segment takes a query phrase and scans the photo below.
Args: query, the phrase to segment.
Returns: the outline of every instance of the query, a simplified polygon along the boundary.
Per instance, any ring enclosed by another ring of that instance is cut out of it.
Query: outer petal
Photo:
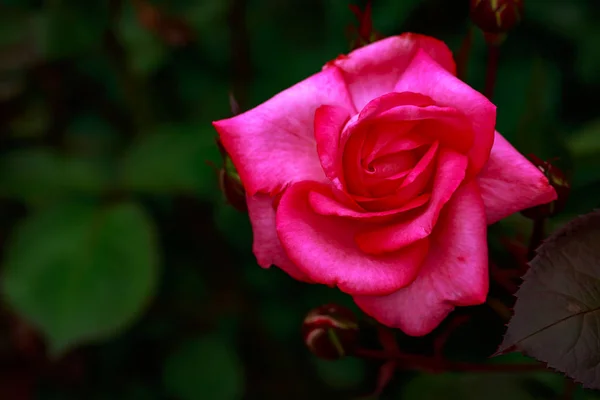
[[[506,139],[496,132],[495,139],[489,161],[479,175],[477,179],[486,209],[487,223],[491,224],[516,212],[534,206],[547,203],[556,199],[557,195],[555,191],[541,171],[516,150]]]
[[[467,164],[466,156],[460,154],[447,149],[441,149],[438,159],[438,165],[433,182],[432,196],[425,210],[413,218],[361,232],[356,237],[357,244],[363,251],[374,254],[379,254],[396,250],[429,236],[433,230],[442,209],[451,198],[459,186],[463,181]]]
[[[282,247],[276,231],[275,220],[275,211],[273,207],[273,201],[269,196],[262,194],[258,194],[253,196],[247,196],[247,202],[249,215],[253,231],[253,251],[260,266],[264,268],[268,268],[272,265],[276,265],[295,279],[300,281],[311,282],[309,278],[302,271],[298,269],[288,257]]]
[[[314,136],[314,120],[315,110],[322,105],[336,105],[354,113],[354,108],[340,70],[333,67],[318,73],[282,92],[255,108],[232,118],[213,122],[227,151],[230,155],[239,174],[247,192],[252,195],[260,191],[271,193],[293,182],[309,179],[318,181],[326,179],[319,161]]]
[[[488,267],[485,212],[476,182],[472,181],[457,191],[442,213],[431,239],[430,252],[419,275],[411,285],[388,296],[355,296],[354,300],[361,309],[385,325],[400,329],[411,336],[419,336],[427,334],[437,327],[442,320],[457,306],[477,305],[485,302],[488,290]]]
[[[362,109],[368,102],[384,94],[393,92],[395,85],[418,50],[422,49],[451,74],[455,74],[456,68],[451,52],[443,42],[427,36],[410,33],[406,33],[399,36],[394,36],[373,43],[352,52],[346,57],[336,59],[333,64],[342,69],[350,90],[355,105],[358,110]]]
[[[325,216],[315,213],[309,204],[308,195],[313,190],[327,195],[329,190],[327,186],[313,182],[301,182],[290,186],[284,193],[279,204],[276,217],[277,231],[283,247],[290,258],[312,281],[332,286],[336,285],[343,291],[350,294],[377,295],[388,294],[411,283],[417,274],[428,250],[428,239],[417,242],[401,251],[380,256],[375,256],[363,253],[354,243],[354,235],[365,222],[332,216]]]
[[[473,145],[469,153],[469,169],[467,173],[468,177],[473,177],[478,173],[488,160],[494,139],[494,132],[496,120],[496,107],[484,96],[439,66],[426,52],[419,50],[396,85],[395,90],[400,92],[405,91],[417,92],[430,97],[439,105],[452,107],[460,111],[471,121],[474,137]]]

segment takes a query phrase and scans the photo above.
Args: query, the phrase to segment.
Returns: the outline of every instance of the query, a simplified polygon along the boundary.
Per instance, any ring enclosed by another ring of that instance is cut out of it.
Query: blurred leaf
[[[217,204],[213,215],[218,229],[226,240],[239,252],[249,254],[252,252],[252,230],[249,218],[247,213],[243,213],[237,210],[230,205],[225,203],[225,200],[219,192],[221,201]]]
[[[34,33],[41,54],[47,59],[58,59],[80,55],[94,50],[101,46],[104,32],[108,25],[107,14],[93,5],[87,10],[70,7],[53,5],[45,8],[34,16]]]
[[[598,72],[600,68],[600,55],[597,49],[597,45],[600,38],[600,30],[595,23],[587,30],[586,34],[581,36],[576,42],[578,46],[577,58],[575,64],[577,71],[583,82],[587,84],[596,84],[600,82],[600,78]]]
[[[409,0],[397,1],[394,0],[390,1],[373,1],[373,26],[376,31],[383,32],[392,33],[405,23],[413,10],[423,1],[421,0]]]
[[[176,192],[188,192],[197,194],[205,198],[213,198],[221,195],[218,186],[217,173],[207,164],[208,160],[219,162],[218,150],[214,139],[215,135],[204,126],[165,126],[157,132],[141,138],[130,150],[125,156],[121,165],[121,173],[122,183],[127,189],[154,194],[172,194]]]
[[[186,20],[191,24],[196,34],[195,40],[201,48],[203,55],[209,59],[212,64],[219,66],[227,66],[230,61],[230,56],[229,51],[223,51],[230,46],[229,28],[227,19],[230,3],[219,0],[205,0],[201,2],[184,2],[185,8],[181,11]]]
[[[39,148],[12,151],[0,158],[0,194],[20,199],[32,205],[38,205],[47,204],[58,199],[78,194],[98,194],[108,187],[109,183],[107,172],[102,164],[87,159],[72,157],[62,156],[49,149]]]
[[[301,321],[304,316],[303,314],[295,312],[290,308],[294,305],[284,301],[266,301],[261,305],[261,310],[263,315],[262,322],[266,330],[274,340],[279,340],[283,342],[292,339],[299,339],[299,330],[298,321]]]
[[[111,123],[99,115],[92,113],[81,113],[71,121],[65,132],[64,143],[68,151],[79,155],[83,157],[88,157],[93,159],[111,156],[115,149],[119,148],[123,141],[119,134]]]
[[[29,104],[26,109],[13,120],[10,126],[12,136],[16,138],[40,138],[45,134],[49,123],[51,119],[50,112],[46,104],[42,101],[36,99]]]
[[[597,319],[600,308],[600,234],[600,210],[574,220],[548,238],[538,250],[538,255],[532,260],[530,269],[523,278],[524,282],[516,295],[517,299],[514,309],[515,313],[508,325],[508,330],[498,352],[519,350],[568,375],[588,387],[596,389],[600,388],[600,342],[598,338]]]
[[[402,391],[402,398],[410,399],[429,400],[503,400],[507,399],[516,400],[550,399],[550,396],[541,394],[535,395],[529,387],[528,382],[534,380],[527,374],[510,372],[500,373],[447,373],[431,375],[427,374],[421,374],[414,378],[405,385]],[[553,390],[549,389],[543,391],[557,394]],[[558,376],[559,381],[563,380]]]
[[[156,388],[154,388],[144,384],[145,383],[133,382],[127,389],[124,396],[121,398],[124,400],[159,400],[161,397],[157,392]]]
[[[142,26],[137,17],[135,10],[128,1],[124,6],[118,25],[118,34],[127,52],[130,66],[134,73],[144,77],[151,75],[165,63],[168,50],[165,45],[154,35]]]
[[[586,34],[589,24],[586,23],[590,14],[589,3],[582,1],[555,2],[541,1],[529,1],[525,3],[525,10],[526,20],[530,20],[540,24],[545,28],[566,36],[574,40],[580,38]]]
[[[207,336],[182,343],[166,360],[163,375],[163,384],[170,395],[179,400],[196,400],[200,399],[223,400],[241,399],[244,391],[244,375],[241,363],[230,343],[224,342],[219,336]]]
[[[539,57],[535,56],[529,59],[517,60],[502,63],[498,74],[498,82],[504,82],[497,85],[496,95],[494,99],[498,107],[498,130],[519,150],[525,154],[532,153],[543,159],[558,157],[567,161],[568,155],[565,151],[560,133],[556,128],[556,122],[553,118],[556,114],[560,77],[559,71],[551,64]]]
[[[33,214],[23,221],[11,237],[5,262],[2,289],[10,305],[42,331],[47,338],[51,354],[57,355],[81,343],[102,340],[113,336],[129,326],[141,313],[155,289],[157,281],[158,257],[152,223],[141,208],[133,203],[122,203],[100,208],[86,203],[66,203]]]
[[[581,187],[600,181],[600,160],[598,156],[600,153],[600,120],[594,120],[584,125],[580,130],[575,132],[567,138],[566,144],[574,159],[574,172],[572,185],[574,188]]]
[[[338,389],[349,389],[356,388],[363,383],[366,374],[365,361],[359,358],[347,357],[334,361],[325,360],[314,357],[312,359],[315,365],[317,372],[323,381],[333,388]]]
[[[412,379],[404,388],[403,392],[404,398],[410,399],[437,400],[489,400],[502,400],[506,399],[517,400],[547,399],[554,398],[563,388],[563,377],[550,370],[536,372],[480,372],[443,373],[435,375],[421,374]],[[528,364],[536,361],[517,353],[505,355],[491,359],[489,364]]]

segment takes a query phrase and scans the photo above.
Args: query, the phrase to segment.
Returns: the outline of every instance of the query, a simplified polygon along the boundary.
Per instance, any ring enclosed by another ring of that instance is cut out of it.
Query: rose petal
[[[461,112],[471,121],[474,141],[469,154],[469,168],[466,176],[474,177],[486,163],[490,153],[494,139],[494,131],[496,120],[496,107],[484,96],[470,87],[443,68],[430,57],[425,51],[419,50],[396,85],[395,90],[399,92],[407,91],[420,93],[430,97],[440,106],[445,106],[454,108]]]
[[[489,161],[477,178],[483,200],[485,205],[488,225],[494,223],[518,211],[549,202],[555,200],[557,196],[555,189],[550,185],[544,174],[522,155],[504,138],[496,131],[495,139]]]
[[[427,36],[411,33],[406,33],[401,35],[387,38],[363,47],[352,52],[346,57],[336,60],[332,63],[342,69],[357,110],[361,109],[370,101],[387,93],[393,92],[395,85],[418,50],[422,49],[451,74],[455,74],[456,68],[451,52],[443,42]]]
[[[339,69],[331,67],[285,90],[264,103],[251,110],[232,118],[213,122],[216,129],[239,174],[247,192],[251,195],[260,192],[274,193],[291,183],[307,179],[321,181],[326,180],[318,157],[314,135],[314,122],[315,110],[322,105],[332,105],[342,107],[353,113],[355,112],[345,83]]]
[[[273,207],[273,201],[268,195],[260,194],[252,196],[247,196],[247,201],[248,211],[253,231],[253,251],[256,257],[258,264],[263,268],[268,268],[272,265],[275,265],[283,270],[296,280],[311,282],[309,278],[299,269],[292,262],[284,252],[277,234],[275,220],[275,211]]]
[[[381,297],[367,296],[355,296],[354,300],[360,308],[368,314],[387,326],[400,329],[408,335],[421,336],[430,333],[457,306],[479,305],[485,302],[488,290],[488,268],[485,211],[476,183],[472,181],[457,191],[444,209],[432,234],[429,254],[416,280],[409,286],[390,295]]]
[[[290,258],[309,278],[315,282],[332,286],[336,285],[343,291],[350,294],[388,294],[409,284],[417,274],[428,249],[428,241],[424,240],[417,242],[401,251],[380,256],[365,254],[356,246],[354,235],[365,223],[360,221],[344,218],[320,215],[314,212],[309,203],[307,195],[311,192],[317,192],[327,195],[331,188],[315,182],[302,182],[290,186],[284,193],[280,201],[276,217],[277,231],[283,247]]]
[[[413,219],[386,225],[374,229],[364,230],[356,235],[356,241],[359,247],[364,251],[371,254],[380,254],[397,250],[429,236],[432,232],[442,208],[446,204],[463,181],[468,161],[466,156],[448,149],[440,149],[437,168],[433,184],[432,196],[428,205],[422,213]]]
[[[340,137],[344,126],[350,117],[349,113],[345,108],[325,105],[318,108],[315,113],[314,126],[318,153],[321,164],[326,175],[337,187],[341,189],[343,184],[340,178],[342,178],[341,163],[338,162],[339,156],[339,151]]]
[[[361,208],[349,199],[345,201],[339,196],[329,196],[319,192],[309,192],[309,203],[314,211],[319,214],[324,215],[346,217],[356,219],[360,219],[371,222],[382,222],[387,221],[401,213],[413,210],[426,204],[430,198],[430,194],[424,194],[414,198],[403,206],[399,208],[376,212],[367,211]]]

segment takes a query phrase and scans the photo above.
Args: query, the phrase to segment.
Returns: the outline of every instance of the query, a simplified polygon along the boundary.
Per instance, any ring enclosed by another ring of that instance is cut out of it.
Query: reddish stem
[[[391,352],[382,350],[360,349],[356,349],[353,355],[362,358],[381,360],[395,360],[399,361],[398,368],[423,370],[433,372],[454,372],[463,371],[486,372],[513,372],[542,371],[548,369],[542,364],[537,363],[531,364],[484,364],[452,361],[439,358],[416,355],[411,355],[398,352]]]
[[[577,385],[574,381],[569,378],[565,378],[565,382],[564,391],[562,396],[562,400],[571,400],[574,398],[576,389],[577,389]]]
[[[491,102],[494,94],[495,85],[496,81],[500,49],[498,45],[488,44],[488,61],[486,73],[484,94]]]
[[[457,75],[462,81],[466,81],[467,77],[469,58],[473,42],[473,36],[474,28],[470,25],[466,34],[457,53],[456,57]]]

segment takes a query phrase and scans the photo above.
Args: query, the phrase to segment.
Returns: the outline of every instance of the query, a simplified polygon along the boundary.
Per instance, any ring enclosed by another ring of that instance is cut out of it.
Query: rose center
[[[381,178],[386,178],[404,173],[407,173],[414,167],[418,160],[417,154],[413,151],[402,151],[402,152],[385,155],[376,158],[367,165],[365,169],[366,174],[375,175]]]

